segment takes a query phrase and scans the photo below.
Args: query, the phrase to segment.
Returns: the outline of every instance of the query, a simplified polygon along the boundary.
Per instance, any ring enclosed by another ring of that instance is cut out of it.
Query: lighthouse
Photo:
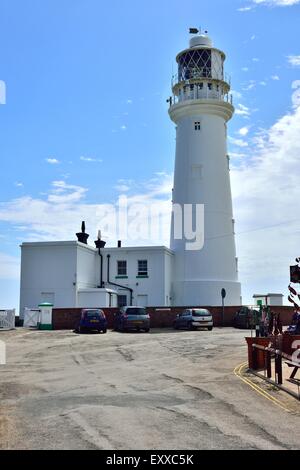
[[[226,305],[241,305],[241,286],[238,280],[238,262],[235,243],[235,233],[230,180],[230,161],[227,150],[227,124],[234,114],[234,109],[230,92],[230,81],[224,73],[225,54],[219,49],[215,48],[209,36],[192,29],[193,34],[188,48],[177,54],[178,74],[173,77],[169,113],[171,120],[176,124],[176,153],[173,194],[173,209],[171,233],[171,249],[175,254],[173,277],[173,304],[180,306],[212,306],[221,304],[221,292],[226,290]],[[184,234],[180,237],[175,227],[178,222],[178,207],[182,209],[181,219],[183,226],[188,213],[195,219],[202,212],[202,223],[192,222],[202,233],[197,233],[202,242],[199,246],[188,244]],[[184,207],[192,207],[191,211],[185,213]]]

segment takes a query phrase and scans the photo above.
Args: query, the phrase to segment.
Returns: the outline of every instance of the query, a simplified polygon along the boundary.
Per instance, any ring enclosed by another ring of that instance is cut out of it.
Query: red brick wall
[[[153,308],[149,307],[147,310],[150,315],[151,321],[151,327],[158,328],[172,327],[173,322],[177,314],[190,307]],[[81,309],[75,308],[71,308],[67,309],[53,309],[53,327],[55,330],[74,329],[78,325]],[[293,314],[293,307],[272,307],[273,312],[281,312],[281,319],[284,326],[290,325]],[[241,307],[225,307],[224,326],[232,326],[235,314],[239,309]],[[222,326],[222,307],[202,307],[209,309],[213,315],[215,326]],[[105,313],[108,321],[108,327],[112,329],[114,315],[118,308],[104,308],[102,309]]]

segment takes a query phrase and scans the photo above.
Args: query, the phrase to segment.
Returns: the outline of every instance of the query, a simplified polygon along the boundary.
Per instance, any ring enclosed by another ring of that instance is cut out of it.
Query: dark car
[[[191,329],[189,330],[200,328],[206,328],[210,331],[214,330],[213,329],[213,319],[212,315],[208,310],[204,309],[187,309],[177,316],[175,320],[173,325],[175,329]]]
[[[234,318],[234,326],[235,328],[246,329],[254,329],[257,321],[257,317],[259,313],[257,310],[247,307],[242,307],[236,314]]]
[[[140,331],[142,330],[148,333],[150,330],[150,317],[145,308],[141,307],[122,307],[119,312],[116,313],[114,320],[114,329],[117,331]]]
[[[96,331],[106,333],[107,331],[107,322],[106,317],[104,313],[101,309],[83,309],[81,312],[81,316],[77,331],[81,333],[89,331]]]

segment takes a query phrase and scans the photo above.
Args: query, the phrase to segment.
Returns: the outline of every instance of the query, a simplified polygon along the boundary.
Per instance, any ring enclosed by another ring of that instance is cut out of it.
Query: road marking
[[[277,406],[281,408],[287,412],[291,412],[293,410],[288,409],[285,404],[280,401],[264,390],[256,384],[249,379],[245,377],[242,375],[244,371],[243,370],[248,363],[244,362],[236,367],[234,370],[234,374],[241,380],[248,385],[255,391],[262,396],[272,402]]]

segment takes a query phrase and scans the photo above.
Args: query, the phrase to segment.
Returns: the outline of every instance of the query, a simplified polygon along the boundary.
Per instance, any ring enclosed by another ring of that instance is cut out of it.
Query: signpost
[[[221,292],[222,302],[222,326],[224,326],[225,314],[225,300],[227,293],[225,289],[223,288]]]

